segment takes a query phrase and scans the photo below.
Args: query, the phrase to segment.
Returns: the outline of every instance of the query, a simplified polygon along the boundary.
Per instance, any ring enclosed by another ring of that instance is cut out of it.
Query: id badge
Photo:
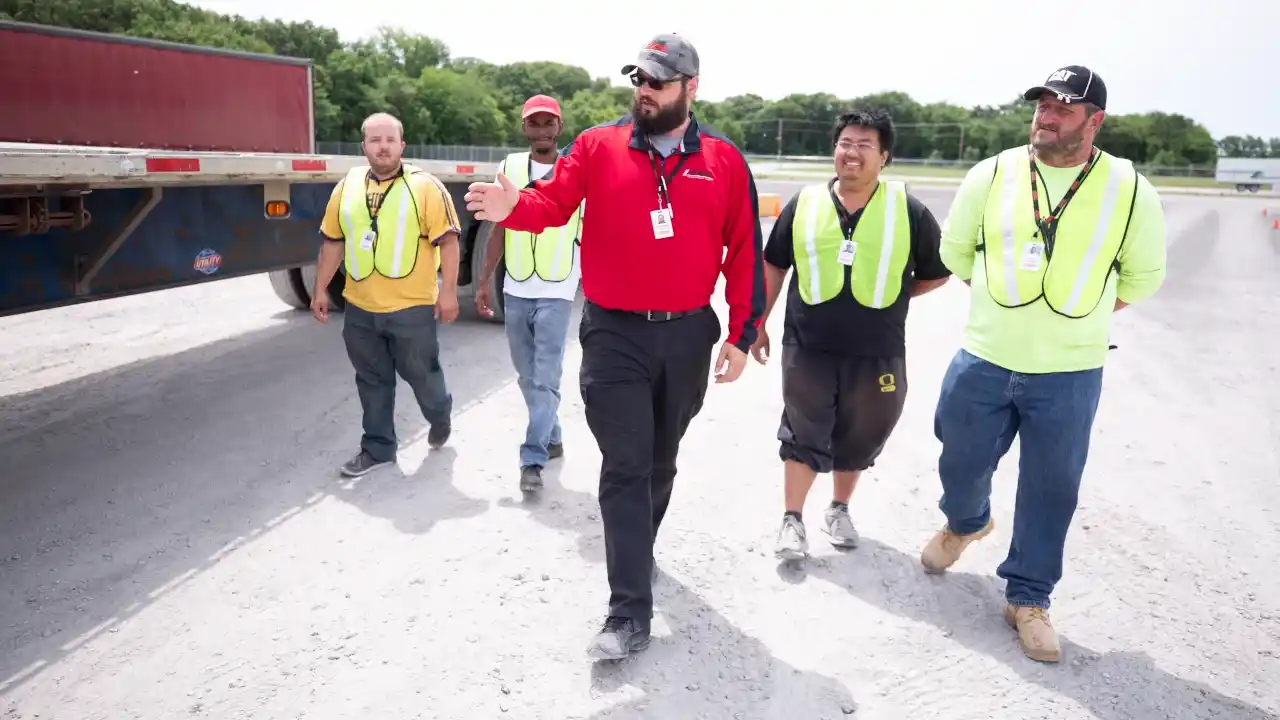
[[[1029,271],[1039,271],[1043,262],[1044,244],[1040,242],[1033,242],[1027,244],[1024,248],[1021,260],[1019,264],[1019,269]]]
[[[375,238],[375,234],[370,230],[365,232],[360,241],[360,246],[363,251],[372,251]]]
[[[838,262],[845,266],[852,266],[856,252],[856,243],[851,240],[844,240],[840,247],[838,257]]]
[[[653,226],[653,230],[655,239],[662,239],[671,238],[674,234],[672,223],[672,216],[669,208],[661,208],[651,212],[651,219]]]

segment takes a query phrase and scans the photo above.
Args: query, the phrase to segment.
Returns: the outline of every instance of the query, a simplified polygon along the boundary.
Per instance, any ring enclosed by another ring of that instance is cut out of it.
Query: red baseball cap
[[[535,113],[543,112],[551,114],[558,118],[561,118],[561,110],[558,102],[554,99],[546,95],[537,95],[528,99],[523,106],[522,119],[526,118]]]

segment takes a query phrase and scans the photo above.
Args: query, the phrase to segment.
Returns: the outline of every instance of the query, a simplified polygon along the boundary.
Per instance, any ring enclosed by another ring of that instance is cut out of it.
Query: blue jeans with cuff
[[[992,477],[997,465],[1012,445],[1015,435],[1020,438],[1019,470],[1011,543],[1006,560],[997,569],[997,575],[1006,581],[1006,598],[1010,604],[1048,608],[1052,591],[1062,576],[1065,539],[1077,505],[1079,489],[1088,454],[1092,427],[1101,394],[1103,368],[1069,372],[1030,374],[1011,372],[960,349],[945,374],[935,415],[935,436],[944,444],[938,465],[943,492],[939,505],[953,533],[970,534],[982,529],[989,520]]]
[[[524,397],[529,416],[525,439],[519,450],[520,467],[532,466],[543,467],[548,463],[548,445],[562,443],[558,411],[563,362],[573,304],[570,300],[551,298],[528,299],[506,293],[504,301],[504,321],[512,360],[518,376],[518,384]]]

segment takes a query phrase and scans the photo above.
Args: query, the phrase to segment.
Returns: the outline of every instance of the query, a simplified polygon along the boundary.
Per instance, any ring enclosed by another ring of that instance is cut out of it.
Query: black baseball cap
[[[656,36],[641,49],[635,62],[624,66],[621,73],[628,76],[638,70],[653,78],[664,82],[673,80],[680,76],[698,77],[700,65],[698,53],[689,41],[674,33],[664,33]]]
[[[1107,96],[1106,86],[1101,77],[1088,68],[1080,65],[1067,65],[1056,70],[1041,84],[1028,89],[1023,96],[1026,101],[1036,101],[1044,91],[1055,93],[1059,100],[1068,104],[1083,102],[1090,103],[1105,111]]]

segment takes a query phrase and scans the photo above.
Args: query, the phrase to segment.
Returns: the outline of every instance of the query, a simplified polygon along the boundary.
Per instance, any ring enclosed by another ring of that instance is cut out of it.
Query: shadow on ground
[[[285,313],[280,325],[170,356],[141,362],[4,400],[0,457],[6,466],[0,480],[0,694],[9,691],[211,567],[232,549],[268,532],[281,519],[333,494],[369,513],[393,518],[402,532],[425,533],[445,517],[476,515],[486,503],[463,495],[451,485],[451,453],[432,452],[416,475],[407,480],[398,472],[344,490],[335,468],[359,447],[360,413],[352,372],[342,344],[340,318],[322,327],[306,313]],[[501,325],[471,321],[442,328],[442,359],[458,413],[514,378]],[[422,433],[424,423],[407,386],[401,383],[397,397],[397,427],[402,443]]]
[[[1063,661],[1056,665],[1040,664],[1023,656],[1015,635],[1002,618],[1004,600],[1002,583],[995,577],[953,571],[936,577],[923,573],[917,555],[909,555],[875,540],[864,537],[857,551],[811,559],[806,568],[779,566],[779,575],[789,582],[803,582],[807,574],[843,588],[858,599],[900,617],[934,626],[952,641],[1007,665],[1026,681],[1073,700],[1089,710],[1099,720],[1124,720],[1166,716],[1247,720],[1278,720],[1275,714],[1220,693],[1208,685],[1183,679],[1158,668],[1148,654],[1128,651],[1100,653],[1071,641],[1067,635],[1062,635]]]
[[[591,718],[694,718],[698,717],[835,719],[855,715],[857,706],[849,690],[833,678],[795,668],[772,654],[763,642],[746,634],[706,603],[697,593],[661,570],[655,589],[658,614],[671,633],[655,637],[647,651],[620,663],[603,662],[592,665],[592,696],[623,692],[639,696],[593,714]]]

